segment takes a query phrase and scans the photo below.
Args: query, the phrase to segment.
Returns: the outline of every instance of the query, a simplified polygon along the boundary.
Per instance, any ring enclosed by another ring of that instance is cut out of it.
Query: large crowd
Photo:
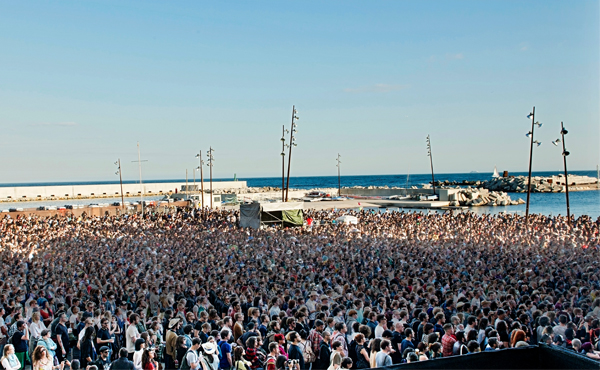
[[[600,221],[583,216],[568,225],[566,218],[531,215],[527,224],[523,216],[509,214],[437,213],[354,211],[305,211],[305,227],[249,229],[240,228],[238,211],[178,209],[175,213],[94,217],[85,216],[6,216],[0,220],[0,363],[5,370],[19,370],[31,364],[33,370],[86,369],[280,370],[372,368],[546,343],[598,361],[600,326]],[[358,225],[336,221],[342,213],[358,217]]]

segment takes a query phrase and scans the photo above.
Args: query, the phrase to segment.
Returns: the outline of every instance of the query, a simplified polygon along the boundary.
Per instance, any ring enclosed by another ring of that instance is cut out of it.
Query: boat
[[[492,176],[492,178],[499,178],[500,176],[497,170],[496,165],[494,168],[494,172]]]

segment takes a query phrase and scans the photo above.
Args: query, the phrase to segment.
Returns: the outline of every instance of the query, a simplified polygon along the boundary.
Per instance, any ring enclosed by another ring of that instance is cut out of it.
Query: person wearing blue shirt
[[[232,333],[226,329],[221,331],[221,338],[222,340],[218,342],[218,344],[222,354],[219,367],[223,370],[229,370],[232,366],[233,361],[232,360],[232,348],[228,341]]]

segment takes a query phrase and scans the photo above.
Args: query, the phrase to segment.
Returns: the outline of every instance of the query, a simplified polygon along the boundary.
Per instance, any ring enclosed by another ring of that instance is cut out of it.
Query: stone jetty
[[[482,206],[501,206],[516,205],[525,203],[524,199],[512,200],[508,194],[504,192],[493,191],[489,191],[486,189],[481,189],[467,188],[461,190],[453,195],[450,204],[452,206],[469,206],[473,207]]]
[[[528,176],[511,176],[509,177],[503,177],[482,181],[436,181],[436,186],[442,188],[454,186],[472,186],[481,189],[486,189],[492,191],[526,193],[528,185]],[[549,177],[532,177],[531,186],[531,192],[538,193],[565,192],[565,178],[561,175]],[[569,183],[569,190],[594,190],[597,186],[597,179],[593,177],[572,175],[568,177]]]

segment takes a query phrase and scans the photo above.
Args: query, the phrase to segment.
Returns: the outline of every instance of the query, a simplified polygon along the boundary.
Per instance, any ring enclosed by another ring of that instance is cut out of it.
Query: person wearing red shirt
[[[454,334],[454,329],[452,324],[448,323],[443,326],[445,333],[442,338],[442,353],[443,357],[447,357],[452,356],[453,352],[453,348],[454,344],[457,340]]]

